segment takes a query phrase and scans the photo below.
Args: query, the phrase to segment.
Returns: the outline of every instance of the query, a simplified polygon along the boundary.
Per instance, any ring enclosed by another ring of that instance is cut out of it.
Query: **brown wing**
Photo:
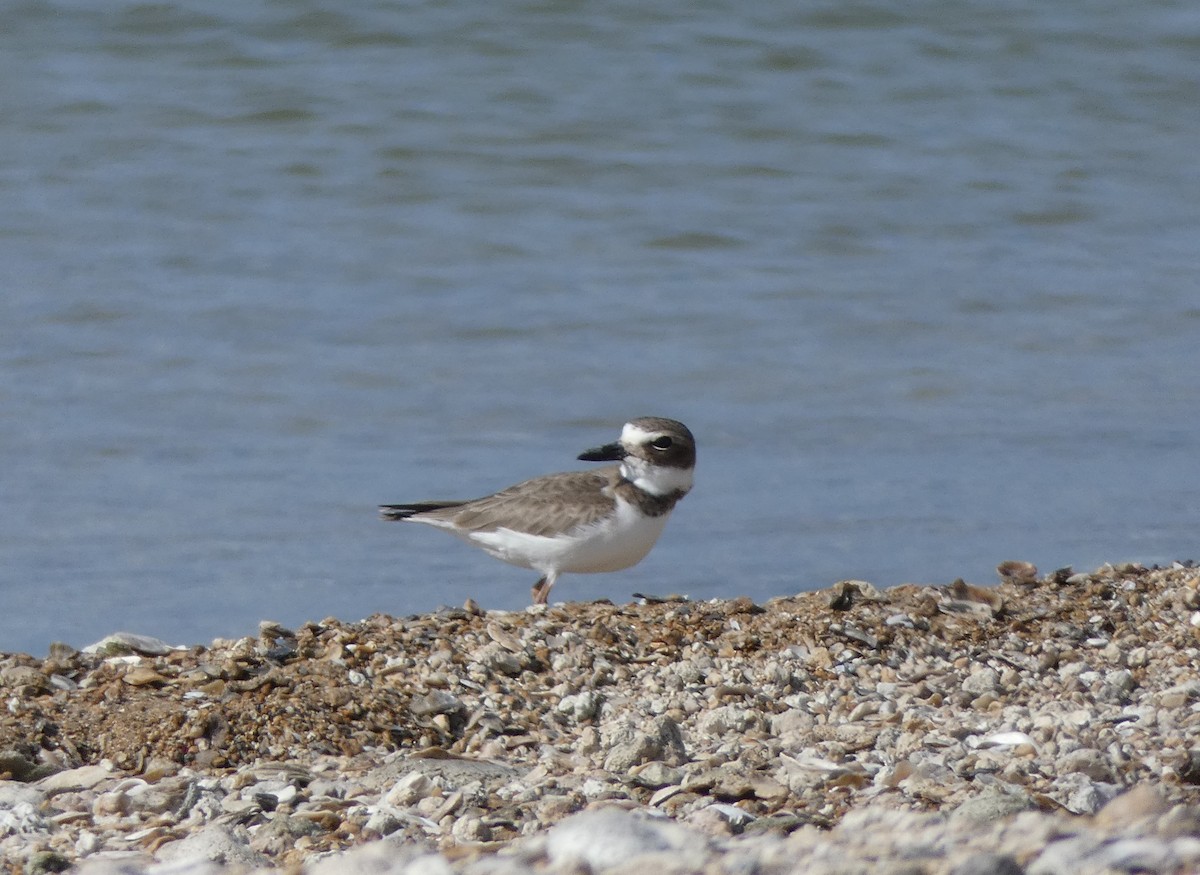
[[[601,491],[619,482],[619,470],[617,465],[591,471],[567,472],[527,480],[497,493],[456,506],[427,511],[421,516],[442,519],[468,531],[491,531],[501,527],[536,535],[550,535],[594,522],[612,511],[615,502],[610,490]]]

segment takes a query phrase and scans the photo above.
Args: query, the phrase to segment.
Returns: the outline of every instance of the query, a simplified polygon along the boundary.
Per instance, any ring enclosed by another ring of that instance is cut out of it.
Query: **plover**
[[[692,487],[696,453],[694,438],[686,426],[676,420],[645,416],[625,423],[618,441],[580,453],[578,459],[586,461],[613,461],[619,464],[589,471],[558,473],[531,479],[485,497],[463,501],[431,501],[379,506],[383,519],[417,522],[445,529],[502,561],[538,571],[542,576],[532,588],[533,603],[544,605],[560,574],[605,572],[629,568],[646,556],[658,539],[674,506]]]

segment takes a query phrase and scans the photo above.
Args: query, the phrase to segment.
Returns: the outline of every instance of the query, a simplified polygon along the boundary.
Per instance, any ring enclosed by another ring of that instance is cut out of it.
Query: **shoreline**
[[[614,871],[654,864],[670,871],[720,871],[736,859],[772,871],[859,871],[881,864],[914,872],[1035,872],[1101,871],[1150,862],[1149,871],[1200,871],[1200,568],[1126,565],[1040,576],[1025,563],[1004,563],[997,587],[904,585],[882,591],[858,581],[755,605],[748,599],[647,604],[574,603],[515,612],[482,612],[472,606],[403,618],[376,615],[356,624],[328,619],[290,630],[264,622],[258,636],[178,649],[132,636],[91,655],[58,646],[45,658],[0,654],[0,803],[0,872],[110,872],[286,870],[416,872]]]

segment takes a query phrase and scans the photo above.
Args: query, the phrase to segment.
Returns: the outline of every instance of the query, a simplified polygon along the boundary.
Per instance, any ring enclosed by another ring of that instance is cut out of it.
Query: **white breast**
[[[669,514],[652,517],[644,516],[636,507],[618,499],[614,516],[557,536],[532,535],[502,528],[489,532],[466,533],[466,538],[495,557],[512,564],[546,573],[585,573],[615,571],[632,566],[645,557],[661,535]]]

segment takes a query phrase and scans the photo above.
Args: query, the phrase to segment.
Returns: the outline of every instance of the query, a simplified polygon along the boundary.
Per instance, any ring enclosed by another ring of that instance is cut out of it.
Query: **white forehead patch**
[[[632,423],[626,423],[623,428],[620,440],[622,444],[627,446],[647,443],[659,436],[660,432],[653,432],[647,431]]]

